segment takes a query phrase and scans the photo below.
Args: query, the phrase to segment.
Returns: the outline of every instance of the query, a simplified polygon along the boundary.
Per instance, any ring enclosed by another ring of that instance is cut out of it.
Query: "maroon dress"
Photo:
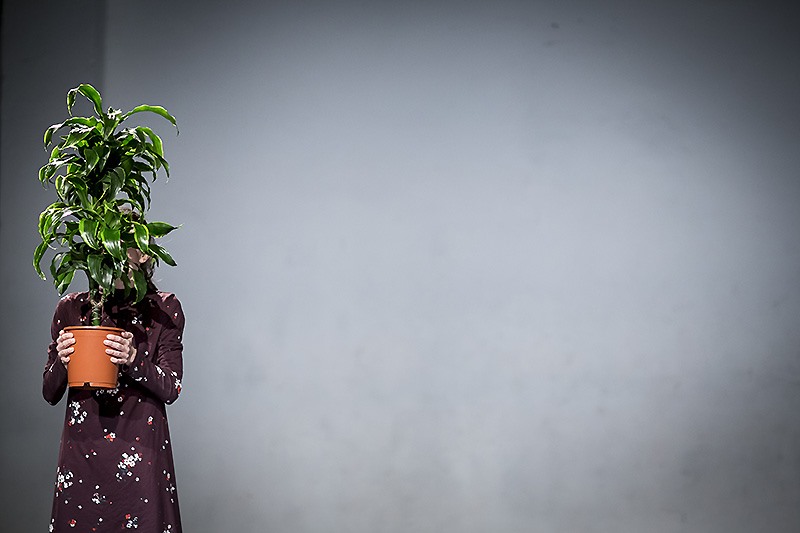
[[[103,325],[120,327],[133,333],[137,354],[130,366],[120,366],[119,386],[112,390],[88,390],[68,389],[66,413],[60,447],[50,532],[61,533],[127,531],[136,530],[148,533],[181,533],[181,527],[172,451],[165,406],[177,400],[181,389],[184,316],[179,301],[173,294],[152,291],[137,305],[126,303],[118,292],[105,305]],[[43,377],[44,399],[55,406],[67,391],[67,370],[58,357],[55,340],[65,326],[90,324],[88,293],[70,294],[61,299],[56,309],[51,329],[53,339]]]

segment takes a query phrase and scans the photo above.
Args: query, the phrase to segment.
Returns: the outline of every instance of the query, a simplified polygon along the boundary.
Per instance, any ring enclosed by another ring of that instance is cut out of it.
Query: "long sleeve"
[[[66,299],[61,299],[56,308],[51,326],[51,336],[52,340],[48,349],[48,358],[43,375],[43,386],[42,390],[44,399],[52,405],[56,405],[64,395],[67,387],[67,372],[66,368],[59,358],[56,346],[56,341],[61,330],[67,325],[64,320],[65,316]]]
[[[161,327],[155,349],[156,354],[151,354],[147,351],[138,351],[135,359],[128,367],[123,370],[132,380],[166,404],[170,404],[177,400],[181,390],[181,382],[183,371],[182,351],[183,347],[182,342],[185,319],[180,302],[174,295],[168,294],[164,302],[164,313],[161,320]]]

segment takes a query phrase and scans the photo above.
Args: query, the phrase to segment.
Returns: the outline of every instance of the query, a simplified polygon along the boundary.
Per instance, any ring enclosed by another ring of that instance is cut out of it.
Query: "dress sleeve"
[[[141,387],[149,391],[160,400],[167,404],[171,404],[176,401],[181,391],[181,381],[183,374],[182,351],[183,347],[182,342],[185,319],[180,302],[174,295],[170,295],[165,302],[165,310],[166,316],[155,348],[156,352],[154,360],[146,353],[137,352],[135,359],[128,367],[122,370]]]
[[[67,387],[67,372],[66,368],[59,358],[56,346],[56,341],[62,328],[67,324],[65,320],[65,300],[61,299],[56,308],[51,326],[51,342],[48,349],[48,358],[43,375],[43,396],[46,401],[52,405],[56,405],[64,395]]]

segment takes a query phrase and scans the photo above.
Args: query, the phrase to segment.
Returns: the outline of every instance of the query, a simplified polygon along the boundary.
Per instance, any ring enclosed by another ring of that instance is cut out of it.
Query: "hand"
[[[70,355],[75,351],[73,346],[76,342],[72,333],[61,330],[57,339],[57,345],[58,357],[66,367],[70,360]]]
[[[133,334],[129,332],[125,331],[120,336],[112,334],[107,335],[107,339],[103,341],[107,347],[105,351],[110,357],[112,363],[126,365],[131,364],[134,360],[136,356],[136,350],[133,344]]]

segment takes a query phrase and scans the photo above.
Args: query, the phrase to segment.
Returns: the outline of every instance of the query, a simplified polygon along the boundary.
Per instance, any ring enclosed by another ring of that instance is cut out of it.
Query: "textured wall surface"
[[[153,217],[185,225],[165,242],[180,266],[159,270],[159,285],[180,295],[187,315],[184,394],[169,410],[186,531],[364,532],[796,532],[800,527],[800,200],[799,16],[776,2],[586,2],[139,2],[108,2],[97,37],[106,43],[38,92],[28,90],[50,73],[27,70],[16,55],[30,49],[36,62],[59,58],[59,43],[21,45],[5,7],[0,235],[6,363],[18,374],[3,392],[3,471],[25,479],[22,490],[6,482],[1,488],[20,530],[45,529],[63,405],[52,409],[40,399],[38,379],[56,293],[30,270],[36,216],[49,197],[36,185],[41,130],[62,117],[64,90],[87,77],[99,76],[107,103],[124,109],[143,102],[162,104],[178,117],[181,134],[157,119],[174,175],[154,189]],[[67,22],[51,15],[44,17],[55,32]],[[7,337],[21,323],[25,338]]]

